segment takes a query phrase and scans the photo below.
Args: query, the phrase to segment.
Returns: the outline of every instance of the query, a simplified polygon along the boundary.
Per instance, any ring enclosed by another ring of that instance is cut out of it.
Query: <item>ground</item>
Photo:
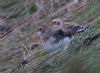
[[[100,64],[99,66],[100,60],[100,38],[99,38],[95,40],[88,46],[84,45],[83,42],[84,38],[88,37],[86,36],[91,36],[93,37],[96,33],[100,32],[100,0],[80,0],[80,2],[76,4],[73,4],[67,1],[70,1],[68,0],[22,0],[18,1],[14,0],[0,0],[0,20],[4,20],[7,28],[9,26],[10,28],[1,34],[0,32],[0,73],[99,73],[100,71]],[[25,45],[29,50],[29,48],[33,42],[37,42],[38,38],[36,37],[35,36],[35,29],[39,26],[43,24],[47,24],[48,25],[53,18],[61,18],[65,20],[66,22],[69,21],[73,21],[79,24],[80,25],[90,25],[88,30],[83,33],[77,34],[74,39],[70,45],[68,49],[64,48],[57,51],[55,52],[57,53],[48,53],[40,46],[34,49],[30,48],[32,49],[33,57],[33,59],[27,64],[26,65],[22,65],[20,62],[23,60],[24,56],[23,57],[24,50],[22,49],[22,45]],[[48,61],[53,63],[53,65],[50,65],[44,64],[44,61]]]

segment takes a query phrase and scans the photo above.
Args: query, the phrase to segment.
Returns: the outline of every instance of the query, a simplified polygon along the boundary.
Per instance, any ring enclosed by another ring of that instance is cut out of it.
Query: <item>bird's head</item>
[[[55,19],[51,21],[51,28],[55,30],[60,29],[61,28],[63,24],[63,20],[61,19]]]
[[[37,33],[40,35],[44,33],[45,33],[48,28],[48,26],[44,25],[39,26],[36,30],[36,34]]]
[[[49,27],[50,26],[45,25],[41,25],[43,26],[38,27],[36,31],[36,35],[43,39],[45,39],[49,38],[51,31]]]

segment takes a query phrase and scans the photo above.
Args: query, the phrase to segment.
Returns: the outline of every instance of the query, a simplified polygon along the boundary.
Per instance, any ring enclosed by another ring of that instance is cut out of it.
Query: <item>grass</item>
[[[34,3],[32,3],[28,5],[28,9],[30,14],[31,14],[37,10],[36,4]]]
[[[97,13],[94,15],[98,16],[96,17],[97,19],[94,21],[92,21],[93,26],[90,27],[86,32],[82,33],[79,34],[75,36],[75,40],[74,38],[72,45],[71,43],[68,49],[65,49],[67,48],[59,50],[59,51],[55,56],[54,53],[48,53],[43,50],[41,46],[39,48],[35,48],[35,49],[31,51],[36,54],[34,54],[35,57],[31,62],[26,65],[22,66],[20,66],[21,64],[17,61],[21,61],[23,57],[24,56],[19,57],[13,56],[11,56],[11,59],[6,59],[7,53],[5,52],[8,52],[8,56],[12,51],[13,50],[18,50],[15,48],[19,48],[20,44],[21,43],[25,44],[26,43],[30,40],[34,33],[33,31],[36,27],[32,25],[32,26],[27,27],[25,28],[24,26],[23,32],[25,32],[28,34],[20,38],[20,34],[18,33],[11,38],[9,39],[10,40],[4,43],[7,44],[2,47],[0,47],[0,65],[0,72],[3,73],[100,73],[100,38],[97,38],[99,39],[93,41],[91,45],[87,46],[84,45],[82,41],[83,41],[85,37],[90,36],[94,36],[95,34],[96,33],[100,31],[100,19],[98,17],[100,17],[99,8],[100,8],[99,1],[100,0],[96,0],[95,4],[94,2],[93,4],[93,0],[88,0],[91,1],[87,3],[89,3],[86,7],[86,8],[83,12],[77,13],[74,14],[73,18],[78,19],[80,19],[76,21],[81,24],[84,24],[84,21],[88,19],[89,18],[91,18],[93,13]],[[30,5],[29,8],[30,12],[35,10],[32,9],[34,9],[32,5]],[[45,64],[44,61],[48,62],[54,65]],[[10,71],[7,71],[5,69],[7,69]],[[48,22],[48,19],[45,20]],[[35,40],[34,37],[33,40]],[[2,54],[3,57],[1,57]],[[4,70],[5,70],[6,71],[2,71]],[[14,61],[11,61],[12,60]],[[18,62],[15,62],[16,61]],[[12,66],[9,66],[10,65]],[[18,67],[19,66],[21,67]]]

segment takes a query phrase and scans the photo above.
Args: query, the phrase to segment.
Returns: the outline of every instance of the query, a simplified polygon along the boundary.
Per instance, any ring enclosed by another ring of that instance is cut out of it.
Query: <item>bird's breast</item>
[[[45,49],[48,51],[54,51],[60,48],[64,48],[64,47],[69,45],[72,39],[68,37],[66,37],[63,39],[62,39],[58,42],[54,43],[55,39],[56,38],[50,37],[47,41],[43,43],[44,50]]]

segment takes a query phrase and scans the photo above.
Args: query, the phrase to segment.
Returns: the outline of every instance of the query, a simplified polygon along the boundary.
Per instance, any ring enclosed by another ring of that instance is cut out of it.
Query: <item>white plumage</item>
[[[48,40],[43,43],[43,47],[48,51],[54,51],[60,48],[65,48],[63,47],[67,45],[68,46],[70,44],[71,40],[71,38],[67,37],[64,38],[59,41],[60,42],[54,43],[55,39],[54,37],[50,37]]]

